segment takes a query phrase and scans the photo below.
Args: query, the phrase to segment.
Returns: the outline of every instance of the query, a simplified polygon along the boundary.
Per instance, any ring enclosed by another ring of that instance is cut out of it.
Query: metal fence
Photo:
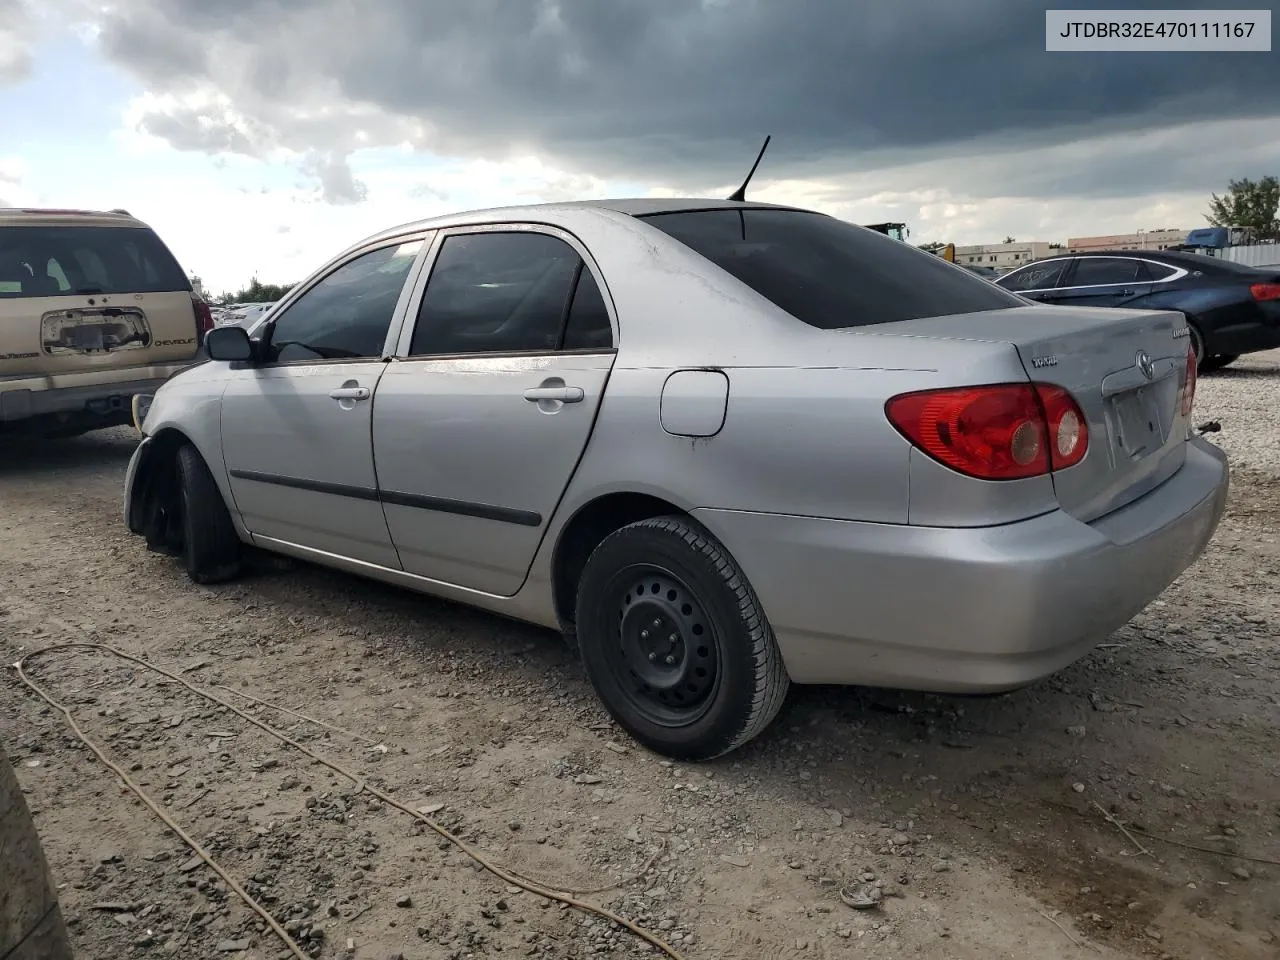
[[[1249,266],[1280,266],[1280,242],[1270,244],[1256,244],[1228,247],[1222,249],[1218,255],[1223,259]]]

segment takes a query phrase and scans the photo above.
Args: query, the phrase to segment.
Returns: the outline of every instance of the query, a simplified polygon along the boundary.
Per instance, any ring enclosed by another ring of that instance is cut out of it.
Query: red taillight
[[[986,480],[1010,480],[1042,475],[1081,462],[1088,448],[1088,429],[1082,410],[1066,390],[1046,384],[1001,384],[923,391],[896,396],[886,403],[887,418],[910,442],[935,459],[960,473]]]
[[[1250,290],[1253,297],[1256,301],[1265,301],[1280,300],[1280,283],[1257,283],[1251,285]]]
[[[1035,388],[1045,414],[1050,442],[1051,465],[1053,470],[1061,470],[1079,463],[1086,453],[1088,444],[1088,428],[1083,413],[1070,393],[1060,387],[1036,383]]]
[[[214,327],[214,322],[211,309],[207,303],[201,299],[193,297],[193,303],[197,332],[197,342],[202,344],[205,334]]]
[[[1194,348],[1188,350],[1183,388],[1181,392],[1180,413],[1185,417],[1190,415],[1193,407],[1197,381],[1197,363]]]

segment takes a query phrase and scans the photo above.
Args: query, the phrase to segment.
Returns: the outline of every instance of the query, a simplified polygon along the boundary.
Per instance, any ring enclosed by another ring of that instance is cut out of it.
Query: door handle
[[[554,387],[540,387],[527,389],[523,394],[525,399],[531,402],[556,401],[567,403],[581,402],[585,396],[583,388],[570,386],[558,386]]]
[[[329,393],[330,397],[337,400],[359,401],[369,399],[371,392],[370,388],[359,386],[344,386],[335,389]]]

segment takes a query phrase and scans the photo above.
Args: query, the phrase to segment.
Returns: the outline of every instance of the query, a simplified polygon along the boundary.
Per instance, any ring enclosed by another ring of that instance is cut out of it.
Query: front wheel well
[[[141,464],[131,494],[130,514],[132,532],[146,536],[150,546],[170,552],[176,547],[173,521],[176,514],[176,499],[178,490],[177,451],[191,440],[179,430],[169,428],[154,434],[145,459]]]
[[[582,507],[570,520],[561,532],[553,556],[553,589],[557,616],[566,633],[573,633],[579,582],[588,558],[598,545],[610,534],[632,523],[659,516],[686,515],[685,510],[659,497],[640,493],[616,493],[603,496]]]

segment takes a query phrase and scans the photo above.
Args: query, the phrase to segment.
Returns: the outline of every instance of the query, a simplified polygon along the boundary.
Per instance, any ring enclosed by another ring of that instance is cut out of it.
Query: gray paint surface
[[[145,426],[148,434],[175,429],[191,439],[210,465],[245,541],[548,626],[560,625],[552,584],[556,543],[573,516],[602,497],[623,493],[656,496],[705,523],[743,566],[773,626],[789,672],[796,682],[859,682],[944,690],[989,690],[1021,685],[1073,661],[1150,601],[1203,551],[1225,504],[1228,469],[1216,450],[1188,440],[1190,421],[1173,410],[1187,354],[1181,315],[1172,312],[1018,306],[1003,310],[830,331],[811,328],[630,213],[733,206],[719,201],[638,200],[559,204],[468,213],[394,228],[351,247],[293,290],[272,313],[281,317],[314,282],[359,253],[420,237],[426,240],[406,281],[380,359],[237,368],[210,362],[175,378],[158,393]],[[564,239],[579,252],[605,293],[617,351],[409,358],[413,321],[441,241],[454,233],[494,229],[539,231]],[[1071,390],[1084,412],[1092,441],[1084,462],[1051,476],[995,483],[962,476],[915,450],[884,416],[890,396],[931,387],[1028,381],[1030,377]],[[1135,453],[1117,442],[1120,411],[1111,387],[1142,350],[1155,360],[1155,376],[1143,396],[1153,414],[1148,448]],[[317,483],[383,491],[383,499],[293,489],[239,478],[231,472],[285,473]],[[579,402],[530,402],[525,393],[552,385],[580,388]],[[420,505],[442,500],[508,511],[503,519]],[[354,382],[370,390],[367,402],[336,401],[329,392]],[[674,378],[676,406],[663,405]]]

